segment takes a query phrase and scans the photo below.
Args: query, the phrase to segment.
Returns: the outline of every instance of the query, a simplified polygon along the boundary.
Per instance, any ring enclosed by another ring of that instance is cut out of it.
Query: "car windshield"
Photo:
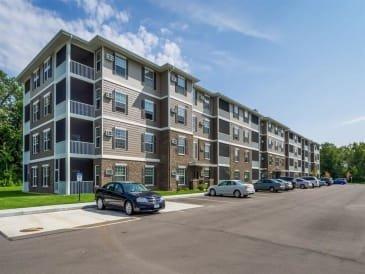
[[[143,184],[139,183],[124,183],[123,186],[125,192],[141,192],[148,191],[148,190]]]

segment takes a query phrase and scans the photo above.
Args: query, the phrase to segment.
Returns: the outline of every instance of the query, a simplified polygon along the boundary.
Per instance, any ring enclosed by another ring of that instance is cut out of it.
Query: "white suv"
[[[309,181],[313,184],[313,187],[320,187],[320,181],[314,176],[304,176],[306,177],[302,177],[302,179]]]

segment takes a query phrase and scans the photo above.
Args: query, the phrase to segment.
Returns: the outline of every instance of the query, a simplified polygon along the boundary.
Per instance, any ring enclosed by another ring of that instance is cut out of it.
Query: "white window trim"
[[[206,130],[207,128],[207,132],[204,133],[206,134],[210,134],[211,124],[210,126],[211,122],[210,119],[206,118],[204,118],[203,123],[203,133],[205,128]]]
[[[184,118],[184,122],[181,124],[186,124],[186,118],[187,120],[186,113],[187,115],[186,107],[184,106],[178,105],[177,108],[177,114],[176,112],[177,118],[177,123],[182,123],[180,122],[179,121],[179,117],[183,117]],[[184,116],[179,115],[179,110],[182,110],[184,114],[182,115]]]
[[[101,71],[101,67],[102,55],[102,49],[100,49],[96,51],[95,56],[95,71],[97,72]],[[97,65],[99,61],[100,63],[100,70],[97,70]],[[98,53],[100,53],[100,57],[99,55],[100,58],[98,58]]]
[[[176,174],[180,176],[177,171],[178,169],[183,170],[184,170],[184,182],[182,183],[181,184],[179,179],[178,185],[185,186],[186,184],[186,167],[184,166],[185,167],[181,166],[178,166],[176,170]]]
[[[47,179],[49,180],[50,173],[49,170],[49,164],[46,164],[42,165],[42,187],[47,188],[49,186],[47,181],[45,185],[45,176],[44,171],[47,170]]]
[[[122,75],[118,74],[115,72],[118,76],[125,77],[127,77],[127,58],[124,56],[117,53],[115,53],[115,60],[116,58],[120,58],[125,60],[126,64],[126,67],[124,68],[125,70],[125,75]],[[117,64],[116,59],[114,62],[114,70],[116,71]]]
[[[147,113],[146,108],[146,103],[148,103],[152,104],[152,119],[148,119],[154,121],[155,119],[155,102],[152,101],[147,99],[144,99],[144,109],[145,113]],[[149,110],[148,113],[151,113]],[[145,117],[147,120],[146,116]]]
[[[38,179],[38,166],[33,166],[31,167],[32,173],[32,187],[37,187]],[[36,170],[36,172],[33,171]],[[36,178],[36,180],[33,179]]]
[[[194,140],[193,143],[193,156],[195,160],[198,160],[199,158],[199,144],[197,140]]]
[[[44,81],[47,81],[48,79],[48,72],[51,68],[51,64],[52,65],[49,61],[50,61],[50,56],[43,62],[43,66],[44,68],[43,73]]]
[[[179,135],[178,138],[177,149],[178,147],[178,155],[186,155],[186,136]],[[184,151],[185,152],[181,153],[180,154],[179,147],[182,147],[179,145],[179,141],[180,139],[184,139]]]
[[[240,149],[239,148],[235,148],[234,155],[234,160],[235,162],[239,162],[239,155]]]
[[[43,150],[45,151],[49,151],[51,149],[51,145],[50,143],[50,147],[46,149],[45,145],[47,140],[48,141],[49,141],[48,137],[49,136],[44,134],[50,132],[51,129],[49,128],[46,129],[44,129],[43,132]],[[46,136],[47,138],[47,139],[45,138]]]
[[[125,179],[121,181],[126,181],[127,179],[127,164],[123,163],[115,163],[115,167],[123,167],[125,169],[124,171],[124,175],[116,175],[116,168],[114,170],[114,179],[117,176],[121,177],[124,176],[125,178]]]
[[[145,185],[148,186],[154,186],[155,184],[155,175],[156,169],[155,171],[155,166],[151,165],[145,165],[144,173],[143,175],[144,179],[144,183],[146,180],[145,181],[146,176],[146,172],[145,174],[146,168],[151,168],[153,169],[152,180],[152,184],[146,184],[145,182]]]
[[[33,122],[39,121],[38,120],[38,112],[40,111],[39,108],[39,100],[36,100],[36,101],[32,103],[32,118]],[[34,111],[37,110],[36,112]]]
[[[101,88],[97,88],[95,91],[95,109],[99,110],[101,106],[101,99],[102,95]],[[98,109],[97,106],[97,101],[100,101],[100,106]],[[99,93],[99,97],[98,95]]]
[[[210,160],[211,158],[211,144],[209,143],[205,143],[204,146],[204,159],[206,160]],[[209,157],[206,157],[206,149],[208,146],[208,151]]]
[[[36,133],[32,135],[32,154],[35,155],[39,153],[39,151],[36,151],[35,153],[35,148],[36,148],[38,144],[39,147],[39,133]],[[36,143],[33,141],[37,140],[37,143]]]
[[[118,127],[114,127],[114,145],[115,149],[122,149],[126,150],[127,148],[127,144],[128,140],[127,135],[127,130],[124,128]],[[125,139],[124,137],[125,143],[125,147],[123,148],[116,147],[116,143],[117,139],[123,140],[123,138],[117,138],[117,136],[116,131],[119,130],[125,131],[126,135],[125,133]]]
[[[114,95],[115,109],[116,111],[116,105],[117,103],[122,104],[124,104],[124,112],[122,111],[120,111],[118,112],[127,113],[127,106],[128,108],[127,103],[128,105],[127,98],[127,94],[124,92],[120,90],[116,89],[114,91]],[[117,102],[117,97],[117,93],[123,95],[125,98],[125,103],[121,102]]]
[[[50,96],[51,93],[49,92],[44,95],[43,96],[43,100],[44,104],[43,109],[43,115],[45,116],[49,114],[48,109],[51,107]],[[46,99],[48,96],[48,105],[46,106],[45,101],[46,103]],[[47,106],[47,111],[46,113],[46,108]]]
[[[148,153],[154,153],[155,149],[155,142],[153,141],[155,138],[155,134],[148,132],[144,133],[145,136],[144,137],[144,151]],[[146,135],[152,136],[152,143],[150,143],[146,142]],[[151,144],[152,146],[152,151],[150,151],[146,150],[146,144]]]
[[[95,133],[94,131],[95,137],[95,141],[94,139],[95,144],[95,148],[100,148],[101,140],[101,128],[100,126],[96,126],[95,129]],[[99,146],[97,146],[97,142],[96,141],[98,137],[99,139]],[[97,136],[96,131],[97,133],[97,129],[99,129],[99,136]]]

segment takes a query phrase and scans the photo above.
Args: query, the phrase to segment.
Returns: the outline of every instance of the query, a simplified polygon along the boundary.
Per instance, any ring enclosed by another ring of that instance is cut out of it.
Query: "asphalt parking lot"
[[[202,205],[202,207],[163,214],[142,215],[134,222],[117,223],[109,225],[11,241],[0,238],[0,268],[3,273],[173,273],[344,273],[364,273],[365,263],[365,186],[356,185],[324,187],[319,189],[297,190],[280,193],[257,193],[253,198],[199,197],[178,199],[173,202]]]

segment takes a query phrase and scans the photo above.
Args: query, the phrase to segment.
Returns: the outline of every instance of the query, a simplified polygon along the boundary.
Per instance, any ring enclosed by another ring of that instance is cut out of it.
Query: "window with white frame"
[[[210,112],[211,108],[210,110],[210,97],[205,95],[204,94],[202,101],[203,99],[203,108],[204,112]]]
[[[52,58],[50,57],[44,62],[43,67],[43,82],[45,82],[52,77]]]
[[[143,72],[143,81],[144,85],[148,86],[152,88],[154,88],[154,84],[155,78],[154,80],[155,75],[154,71],[146,67],[144,67]]]
[[[101,90],[99,87],[97,90],[96,88],[95,97],[95,106],[97,110],[100,109],[101,105]]]
[[[50,168],[48,164],[47,165],[43,165],[42,168],[42,185],[43,187],[47,187],[49,186],[50,178],[49,173],[50,175]]]
[[[121,165],[117,164],[115,165],[114,180],[117,181],[126,181],[127,179],[127,166],[125,165]]]
[[[145,99],[144,102],[144,107],[145,119],[151,120],[155,120],[155,103],[149,100]]]
[[[187,123],[186,122],[186,108],[182,106],[178,106],[177,111],[177,122],[183,124]]]
[[[194,114],[192,117],[192,127],[194,132],[197,132],[197,118]]]
[[[101,177],[101,169],[100,165],[95,165],[94,169],[95,175],[95,184],[96,186],[100,186],[101,184],[100,175]]]
[[[115,72],[118,76],[119,75],[123,77],[126,77],[127,73],[127,62],[126,58],[123,57],[118,55],[115,55]]]
[[[270,137],[268,140],[268,145],[269,149],[272,149],[273,145],[273,141]]]
[[[233,128],[233,140],[239,140],[239,127],[235,126]]]
[[[124,129],[119,128],[115,128],[115,148],[122,149],[126,149],[127,147],[127,131]]]
[[[182,75],[177,75],[176,90],[176,92],[181,94],[183,95],[187,94],[185,93],[186,89],[186,82],[185,77],[181,76]]]
[[[144,133],[144,148],[145,152],[154,153],[155,151],[155,135],[151,133]]]
[[[177,144],[178,154],[181,155],[185,155],[186,151],[186,138],[183,136],[179,136],[178,139],[178,146]]]
[[[55,165],[54,172],[54,182],[59,182],[60,176],[59,170],[60,168],[60,159],[55,159],[54,162],[54,167]]]
[[[209,160],[210,160],[211,154],[210,156],[211,152],[211,144],[209,143],[205,143],[204,146],[204,159]]]
[[[51,132],[50,128],[43,130],[43,150],[45,151],[49,151],[51,148]]]
[[[176,169],[176,174],[178,178],[178,184],[181,185],[185,185],[186,183],[186,168],[185,168],[180,167]]]
[[[243,180],[244,178],[244,182],[250,182],[250,172],[249,171],[245,171],[244,174],[243,178],[244,176]]]
[[[239,107],[237,105],[233,105],[233,117],[235,118],[239,118]]]
[[[49,93],[45,95],[44,94],[43,100],[44,104],[43,109],[43,115],[46,116],[51,113],[51,94]]]
[[[210,168],[206,167],[207,168],[203,168],[201,174],[201,176],[205,179],[209,179],[210,177]]]
[[[115,110],[124,113],[128,112],[127,111],[127,95],[121,92],[116,90],[115,93]]]
[[[203,120],[203,133],[206,134],[210,134],[210,119],[206,118]]]
[[[198,160],[199,156],[198,141],[196,140],[194,140],[193,147],[193,155],[195,160]]]
[[[249,123],[249,114],[247,110],[244,110],[243,120],[245,123]]]
[[[32,172],[32,185],[33,187],[37,187],[38,179],[38,167],[36,166],[34,166],[31,168]]]
[[[35,89],[39,87],[40,85],[40,69],[37,69],[37,70],[33,72],[33,89]]]
[[[243,142],[245,143],[249,143],[250,137],[250,131],[248,130],[244,130],[243,133]]]
[[[240,171],[239,170],[235,170],[233,176],[235,180],[240,180]]]
[[[155,184],[155,170],[154,166],[145,166],[144,171],[144,183],[145,185],[149,185],[151,186]]]
[[[101,71],[101,58],[102,52],[101,54],[101,49],[97,51],[96,54],[96,72],[97,72]]]
[[[37,133],[35,134],[33,134],[32,139],[32,150],[33,154],[38,154],[39,152],[39,134]]]
[[[239,162],[240,158],[240,149],[239,148],[235,148],[234,151],[234,160],[235,162]]]
[[[33,106],[32,109],[32,114],[33,122],[35,122],[39,120],[40,119],[39,106],[39,102],[38,100],[34,102],[32,106]]]
[[[95,128],[95,146],[96,148],[100,148],[101,140],[101,130],[100,126],[96,127]]]
[[[247,164],[250,160],[250,151],[246,150],[244,153],[244,160]]]

